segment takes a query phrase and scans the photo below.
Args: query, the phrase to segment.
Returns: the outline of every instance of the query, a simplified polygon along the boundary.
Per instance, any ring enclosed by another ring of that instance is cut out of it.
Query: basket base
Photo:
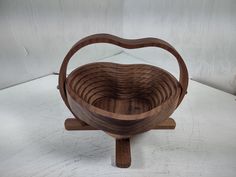
[[[70,131],[77,130],[99,130],[95,128],[80,120],[75,118],[68,118],[67,120],[66,118],[64,125],[66,130]],[[173,120],[175,119],[169,118],[167,119],[153,127],[153,129],[175,129],[176,125],[175,121]]]
[[[125,99],[118,99],[108,98],[104,98],[96,101],[93,105],[103,110],[106,110],[110,112],[122,114],[128,114],[126,115],[133,114],[139,114],[148,111],[152,109],[151,103],[144,99],[139,98]]]
[[[126,138],[124,139],[116,139],[116,166],[122,168],[128,168],[131,164],[131,159],[130,142],[130,138]],[[70,131],[77,130],[97,130],[97,129],[93,127],[78,119],[73,118],[69,118],[65,120],[65,129]],[[154,127],[153,129],[175,129],[176,125],[175,121],[171,118],[169,118],[155,126]]]

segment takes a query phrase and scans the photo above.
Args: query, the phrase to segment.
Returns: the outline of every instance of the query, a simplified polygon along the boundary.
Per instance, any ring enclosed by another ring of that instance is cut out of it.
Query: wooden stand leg
[[[156,125],[153,129],[175,129],[176,125],[175,121],[173,120],[175,119],[169,118],[164,121]]]
[[[65,123],[65,129],[70,131],[71,130],[97,130],[97,129],[93,127],[78,119],[72,118],[68,118],[67,120],[66,118],[64,125]],[[164,121],[153,127],[153,129],[175,129],[176,124],[174,120],[171,118],[169,118]]]
[[[71,130],[69,131],[74,130],[97,130],[97,129],[93,127],[78,119],[72,118],[68,118],[67,120],[66,118],[64,125],[66,130]]]
[[[128,168],[131,164],[131,160],[130,143],[130,139],[128,138],[126,139],[116,139],[116,166],[122,168]]]
[[[130,143],[130,139],[128,138],[126,139],[116,139],[116,166],[122,168],[128,168],[131,164],[131,158]],[[69,118],[65,120],[65,129],[68,130],[97,130],[97,129],[93,127],[78,119],[73,118]],[[164,121],[153,127],[153,129],[159,129],[157,130],[166,129],[174,129],[176,125],[175,121],[171,118],[169,118]]]

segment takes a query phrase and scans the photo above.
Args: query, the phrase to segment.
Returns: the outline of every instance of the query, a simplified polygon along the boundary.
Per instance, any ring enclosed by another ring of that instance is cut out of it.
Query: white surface
[[[111,33],[120,36],[122,35],[123,7],[123,1],[104,0],[100,1],[96,0],[91,0],[87,1],[83,0],[22,0],[18,1],[12,0],[0,0],[0,89],[58,71],[60,65],[67,52],[76,42],[82,38],[95,33]],[[94,61],[98,58],[112,55],[121,51],[119,48],[112,46],[97,45],[88,47],[80,51],[78,56],[84,59],[73,62],[72,66],[76,66],[76,64],[85,62]]]
[[[101,131],[65,131],[63,125],[66,118],[71,117],[71,114],[63,103],[58,91],[56,88],[57,84],[57,76],[52,75],[0,91],[0,132],[0,177],[57,177],[61,176],[70,177],[98,177],[102,176],[107,177],[154,177],[161,176],[166,177],[173,176],[190,177],[198,176],[213,177],[217,176],[224,177],[236,177],[236,134],[235,130],[236,124],[236,105],[235,96],[223,92],[198,83],[190,80],[188,93],[181,105],[172,116],[176,121],[177,125],[175,130],[153,130],[133,137],[131,141],[132,155],[132,164],[130,168],[126,169],[121,169],[114,166],[114,145],[115,147],[114,139]],[[138,60],[126,57],[126,60],[118,60],[119,57],[125,57],[118,55],[110,59],[117,62],[128,63],[136,62]]]
[[[150,36],[164,39],[174,46],[184,59],[188,67],[190,74],[193,79],[231,93],[236,94],[236,52],[235,48],[236,44],[236,0],[176,0],[125,0],[124,2],[123,33],[125,38],[137,38]],[[135,56],[146,60],[154,64],[160,64],[167,66],[173,70],[176,68],[173,63],[170,63],[172,56],[168,58],[167,52],[161,52],[156,49],[142,49],[127,51]]]

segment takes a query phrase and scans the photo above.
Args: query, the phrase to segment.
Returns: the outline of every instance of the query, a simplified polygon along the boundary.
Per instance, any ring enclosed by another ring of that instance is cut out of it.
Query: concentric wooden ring
[[[177,106],[180,104],[186,92],[188,84],[188,72],[185,64],[182,58],[176,50],[168,43],[167,42],[157,38],[153,38],[131,39],[126,39],[120,38],[116,36],[108,34],[95,34],[82,39],[82,40],[78,41],[70,50],[65,57],[63,61],[60,69],[59,78],[59,87],[61,95],[65,103],[69,109],[71,108],[69,107],[65,87],[66,74],[67,66],[72,56],[80,49],[88,45],[94,44],[97,43],[108,43],[116,45],[124,48],[131,49],[146,47],[158,47],[163,49],[169,52],[173,55],[174,55],[179,65],[180,74],[179,78],[179,82],[182,88]]]
[[[162,40],[154,38],[146,38],[134,40],[129,40],[106,34],[97,34],[85,38],[76,43],[68,53],[65,58],[60,69],[59,80],[59,88],[62,97],[67,106],[75,116],[93,127],[104,131],[117,137],[128,137],[151,129],[160,122],[169,117],[181,102],[186,92],[188,84],[188,71],[182,58],[174,48],[169,44]],[[124,65],[112,63],[93,63],[82,66],[76,69],[66,78],[66,72],[68,63],[74,53],[83,47],[95,43],[109,43],[130,49],[152,46],[163,48],[173,54],[178,61],[180,72],[179,82],[168,72],[160,68],[148,65],[138,64],[128,65]]]
[[[127,136],[146,131],[150,129],[160,121],[168,117],[174,110],[177,104],[181,90],[181,88],[177,80],[168,72],[160,68],[148,65],[138,64],[126,65],[111,63],[100,62],[85,65],[78,68],[68,75],[66,82],[66,87],[69,104],[73,113],[82,120],[96,128],[121,136]]]
[[[122,114],[137,114],[148,111],[156,107],[165,101],[171,96],[175,95],[177,90],[178,82],[168,73],[160,68],[147,65],[136,64],[134,65],[124,65],[112,63],[94,63],[85,65],[75,70],[68,76],[67,81],[68,86],[70,90],[74,92],[75,95],[79,97],[87,103],[107,111]],[[129,102],[129,107],[123,108],[125,109],[116,110],[114,105],[117,100],[121,102]],[[135,108],[131,107],[134,106]]]

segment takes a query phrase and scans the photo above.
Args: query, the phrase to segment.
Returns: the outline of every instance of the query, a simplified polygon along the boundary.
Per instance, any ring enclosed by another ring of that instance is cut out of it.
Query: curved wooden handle
[[[65,87],[66,76],[66,72],[68,64],[72,56],[80,49],[88,45],[98,43],[108,43],[116,45],[124,48],[131,49],[147,47],[158,47],[170,52],[173,56],[174,55],[178,62],[180,72],[179,77],[179,82],[182,88],[182,92],[181,92],[177,106],[180,104],[186,92],[188,84],[188,72],[185,64],[182,58],[178,52],[168,43],[160,39],[156,38],[152,38],[132,39],[126,39],[120,38],[116,36],[108,34],[96,34],[84,38],[77,42],[70,50],[65,57],[63,61],[60,69],[59,78],[59,85],[60,93],[65,103],[70,110],[70,107],[68,103],[67,98]]]

